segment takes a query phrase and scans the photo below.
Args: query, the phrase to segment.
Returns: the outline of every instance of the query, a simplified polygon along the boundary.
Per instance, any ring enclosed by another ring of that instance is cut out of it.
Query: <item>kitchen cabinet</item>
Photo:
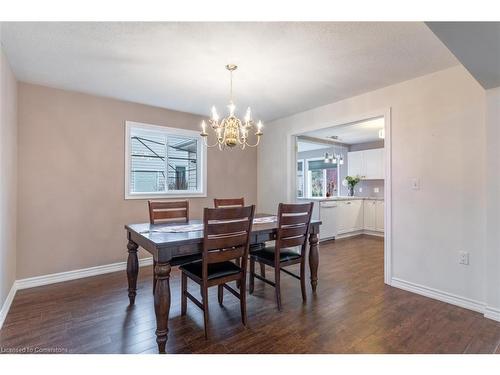
[[[384,163],[384,149],[381,148],[376,149],[348,152],[348,176],[359,176],[363,179],[384,179],[385,170]]]
[[[374,235],[379,235],[375,232],[384,233],[384,201],[373,199],[345,199],[333,200],[324,200],[319,203],[319,217],[322,222],[320,233],[320,241],[336,238],[340,238],[363,233]]]
[[[384,179],[384,148],[379,149],[365,150],[363,155],[364,165],[365,179]]]
[[[376,203],[375,228],[376,231],[384,231],[384,201],[375,201]]]
[[[347,162],[348,168],[348,175],[351,176],[360,176],[360,177],[364,176],[365,172],[364,171],[364,155],[363,151],[357,151],[355,152],[348,152]]]
[[[344,200],[338,201],[337,214],[337,234],[341,234],[361,230],[363,229],[363,200]]]
[[[375,200],[365,200],[363,209],[364,213],[364,229],[369,230],[375,231],[376,229],[376,219],[377,205],[377,201]]]

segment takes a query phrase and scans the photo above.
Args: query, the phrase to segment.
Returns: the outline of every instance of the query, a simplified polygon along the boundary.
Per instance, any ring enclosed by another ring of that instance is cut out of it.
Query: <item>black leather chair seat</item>
[[[254,251],[251,252],[250,256],[255,258],[264,260],[270,262],[274,262],[275,256],[275,247],[266,247],[266,248]],[[292,260],[298,259],[301,257],[300,253],[291,249],[282,249],[280,253],[280,262],[286,262]]]
[[[224,262],[208,264],[208,280],[216,279],[232,275],[237,274],[241,271],[241,268],[234,264],[233,262],[226,261]],[[202,279],[202,261],[197,261],[192,263],[184,264],[179,268],[192,276]]]

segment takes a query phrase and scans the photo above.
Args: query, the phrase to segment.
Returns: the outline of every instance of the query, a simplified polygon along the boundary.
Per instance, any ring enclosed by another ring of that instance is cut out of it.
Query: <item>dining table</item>
[[[137,293],[137,281],[139,269],[138,250],[140,246],[152,255],[154,267],[154,276],[156,283],[154,290],[154,307],[156,319],[156,337],[159,353],[165,353],[168,333],[168,324],[171,299],[171,295],[169,279],[172,267],[178,266],[187,262],[201,259],[203,247],[203,221],[194,219],[182,224],[177,223],[159,224],[142,223],[125,225],[128,243],[127,248],[128,254],[126,271],[128,282],[128,295],[130,305],[134,305]],[[255,216],[251,233],[250,244],[261,244],[267,241],[275,240],[278,226],[275,216],[267,214],[259,214]],[[321,224],[321,220],[311,220],[309,231],[308,261],[310,270],[310,283],[314,294],[318,284],[318,268],[319,264],[318,241],[319,229]]]

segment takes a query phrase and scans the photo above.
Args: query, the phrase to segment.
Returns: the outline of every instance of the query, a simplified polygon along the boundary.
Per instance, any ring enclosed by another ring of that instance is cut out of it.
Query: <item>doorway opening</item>
[[[305,131],[293,135],[291,140],[293,145],[292,167],[293,167],[291,199],[296,202],[315,202],[314,206],[313,217],[322,221],[320,232],[320,242],[352,238],[361,235],[378,237],[384,240],[384,282],[390,285],[391,275],[391,215],[390,110],[374,115],[359,118],[319,128]]]

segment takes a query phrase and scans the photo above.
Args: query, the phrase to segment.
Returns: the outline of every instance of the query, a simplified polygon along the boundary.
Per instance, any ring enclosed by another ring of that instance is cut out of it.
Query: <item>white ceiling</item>
[[[355,123],[330,127],[305,133],[304,135],[311,137],[331,140],[330,136],[338,136],[337,141],[349,145],[370,142],[380,140],[378,131],[384,128],[384,118],[377,118]]]
[[[236,104],[242,112],[249,104],[265,122],[456,65],[458,61],[424,23],[359,22],[303,23],[280,22],[276,23],[102,23],[1,23],[1,42],[18,80],[200,114],[207,114],[214,103],[222,113],[228,98],[229,75],[223,67],[230,62],[238,64],[234,85]]]

